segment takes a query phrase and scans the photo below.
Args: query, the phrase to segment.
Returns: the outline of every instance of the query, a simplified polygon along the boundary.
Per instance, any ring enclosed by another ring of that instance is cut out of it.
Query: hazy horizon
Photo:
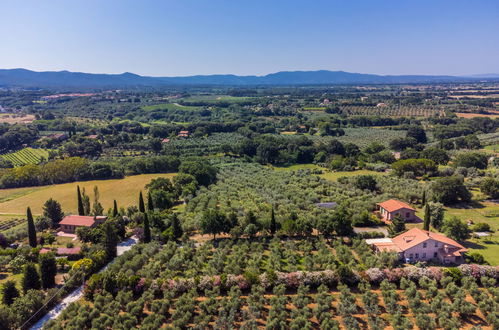
[[[394,1],[281,1],[265,1],[237,2],[225,0],[216,0],[208,2],[189,0],[153,1],[111,0],[107,1],[87,0],[39,2],[35,0],[19,1],[7,0],[0,2],[0,10],[6,14],[0,22],[0,38],[3,50],[0,54],[0,68],[23,68],[35,71],[63,71],[116,74],[130,72],[144,76],[163,77],[219,74],[252,75],[260,76],[281,71],[308,71],[323,70],[386,75],[442,75],[461,76],[499,73],[499,1],[420,1],[416,2]]]

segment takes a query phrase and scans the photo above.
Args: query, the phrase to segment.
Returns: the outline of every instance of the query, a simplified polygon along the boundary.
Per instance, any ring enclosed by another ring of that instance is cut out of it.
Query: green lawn
[[[324,178],[331,181],[336,181],[341,177],[348,177],[360,175],[386,175],[386,173],[384,172],[379,172],[368,170],[358,170],[354,171],[348,171],[328,172],[320,175],[320,177]]]
[[[455,216],[461,220],[464,221],[472,220],[475,224],[481,222],[489,224],[494,231],[490,236],[486,237],[469,239],[464,245],[471,251],[475,251],[483,255],[488,262],[492,265],[499,265],[499,204],[488,202],[477,202],[472,205],[464,205],[461,207],[445,207],[445,217]],[[417,215],[422,218],[424,217],[423,211],[418,208]],[[422,228],[422,224],[407,226],[412,227],[416,226]]]
[[[325,168],[314,164],[295,164],[297,165],[285,166],[272,166],[273,169],[277,171],[294,171],[306,169],[313,170],[319,170],[323,171],[323,174],[319,174],[319,176],[327,180],[333,181],[337,181],[341,177],[347,177],[361,175],[385,175],[385,172],[379,172],[367,170],[343,171],[332,172]]]

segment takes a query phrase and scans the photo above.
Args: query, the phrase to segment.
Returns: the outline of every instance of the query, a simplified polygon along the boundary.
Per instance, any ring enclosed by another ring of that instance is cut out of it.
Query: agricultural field
[[[186,139],[171,139],[170,142],[164,144],[165,151],[172,154],[179,153],[186,156],[207,155],[225,152],[225,147],[236,145],[243,140],[243,136],[236,133],[215,133],[209,136],[197,137],[190,137]]]
[[[177,103],[164,103],[160,104],[143,106],[142,109],[146,111],[161,110],[176,110],[193,111],[197,111],[201,109],[201,107],[193,106],[187,106],[181,105]]]
[[[175,174],[141,174],[143,175],[129,176],[122,179],[100,180],[76,182],[31,188],[0,189],[0,195],[3,201],[0,204],[1,213],[24,215],[27,206],[31,207],[33,214],[42,214],[43,203],[51,197],[61,203],[63,211],[67,213],[75,213],[77,209],[76,188],[78,184],[81,189],[85,189],[91,200],[93,200],[93,189],[95,185],[99,188],[100,196],[100,201],[105,210],[112,207],[114,198],[120,207],[124,207],[137,204],[138,195],[140,190],[144,190],[144,186],[153,178],[162,177],[171,178]]]
[[[385,328],[410,329],[416,326],[420,329],[470,329],[474,327],[489,329],[498,325],[498,311],[496,279],[464,277],[460,286],[452,277],[442,277],[446,272],[435,267],[423,274],[416,269],[391,269],[389,255],[384,259],[373,254],[368,246],[356,241],[351,248],[337,241],[331,244],[321,240],[291,240],[283,241],[276,238],[269,241],[222,241],[215,247],[211,242],[196,246],[191,242],[179,247],[172,243],[162,246],[152,244],[137,246],[125,254],[103,273],[92,277],[85,288],[85,301],[73,303],[58,319],[47,324],[46,329],[87,328],[93,327],[132,328],[139,326],[152,329],[167,327],[182,328],[229,328],[256,329],[260,328],[291,329],[381,329]],[[121,277],[136,275],[139,284],[127,284]],[[372,263],[383,269],[368,267]]]
[[[397,130],[378,128],[344,128],[345,134],[344,136],[337,137],[338,140],[343,143],[353,143],[357,145],[361,148],[365,147],[371,143],[375,142],[383,145],[387,147],[389,143],[392,139],[405,137],[407,131],[403,130]]]
[[[195,197],[190,200],[183,215],[183,219],[186,227],[192,228],[196,227],[203,212],[216,206],[222,211],[228,214],[234,211],[241,221],[251,211],[263,224],[267,222],[270,216],[272,206],[274,205],[276,218],[283,222],[291,217],[295,217],[297,222],[303,224],[305,231],[315,226],[316,220],[328,215],[331,210],[318,208],[316,203],[349,201],[347,208],[354,217],[366,210],[372,209],[375,203],[394,196],[406,201],[422,194],[422,186],[409,180],[381,177],[378,183],[383,189],[383,194],[359,190],[349,183],[341,183],[324,179],[313,174],[313,167],[300,165],[293,171],[259,165],[252,163],[237,163],[221,164],[217,183],[207,188],[202,188]]]
[[[457,116],[463,118],[474,118],[479,117],[495,119],[495,118],[499,118],[499,114],[489,114],[471,113],[456,113]]]
[[[250,101],[256,99],[253,97],[241,97],[225,95],[194,95],[184,98],[179,99],[184,102],[198,102],[213,103],[215,104],[221,102],[229,102],[233,103],[244,102]]]
[[[0,124],[5,123],[13,125],[14,124],[28,124],[34,121],[35,120],[35,116],[31,114],[24,115],[8,113],[0,113]]]
[[[28,147],[17,151],[16,152],[0,155],[0,157],[11,162],[15,166],[21,166],[29,164],[37,164],[48,159],[49,154],[49,150],[45,149],[37,148],[38,149]]]
[[[382,107],[370,106],[342,106],[341,108],[343,112],[349,115],[354,116],[377,116],[400,117],[434,117],[445,116],[444,110],[440,107],[428,106],[386,106]]]

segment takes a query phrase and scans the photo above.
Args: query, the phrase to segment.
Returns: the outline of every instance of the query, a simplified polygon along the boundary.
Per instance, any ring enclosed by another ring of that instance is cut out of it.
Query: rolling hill
[[[188,85],[223,86],[259,86],[314,85],[343,84],[382,84],[433,83],[467,81],[472,81],[488,79],[497,79],[496,75],[483,77],[479,75],[472,77],[419,75],[380,75],[321,70],[317,71],[284,71],[261,76],[213,75],[200,75],[180,77],[148,77],[126,72],[122,74],[97,74],[63,71],[49,71],[39,72],[22,69],[0,69],[0,86],[9,87],[61,88],[78,88],[147,87],[182,86]]]

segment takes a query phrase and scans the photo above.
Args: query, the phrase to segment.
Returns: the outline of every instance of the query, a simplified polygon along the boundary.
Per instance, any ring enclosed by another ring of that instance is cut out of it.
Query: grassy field
[[[491,202],[476,202],[471,205],[455,206],[445,208],[445,218],[455,216],[461,220],[464,221],[472,220],[475,224],[481,222],[489,224],[494,231],[490,236],[479,238],[471,238],[464,244],[471,252],[475,251],[483,255],[488,262],[492,265],[499,265],[499,204]],[[418,209],[417,214],[419,217],[424,218],[423,209]],[[422,228],[423,224],[417,224],[408,226],[408,228],[417,227]]]
[[[142,108],[143,110],[150,111],[163,109],[172,110],[181,110],[192,111],[196,111],[201,109],[201,107],[193,106],[185,106],[175,103],[162,103],[162,104],[143,106]]]
[[[347,177],[361,175],[384,175],[387,173],[383,172],[379,172],[367,170],[357,170],[355,171],[348,171],[328,172],[321,175],[320,174],[321,177],[331,181],[336,181],[341,177]]]
[[[0,123],[17,124],[27,124],[32,122],[35,120],[35,116],[31,114],[25,115],[9,113],[0,113]]]
[[[53,198],[61,203],[64,212],[69,213],[73,213],[77,211],[76,188],[78,184],[82,190],[84,187],[89,197],[93,202],[93,187],[98,186],[100,194],[100,201],[105,210],[113,206],[113,199],[116,199],[119,207],[132,205],[137,203],[139,191],[144,189],[144,187],[151,179],[159,177],[166,177],[171,178],[175,174],[142,174],[144,175],[130,176],[123,179],[103,180],[87,181],[31,188],[17,188],[0,190],[0,214],[24,214],[26,207],[30,206],[34,214],[42,214],[43,203],[50,198]]]
[[[48,159],[49,150],[45,149],[36,149],[28,147],[17,151],[16,152],[0,155],[0,157],[11,162],[15,166],[20,166],[28,164],[37,164],[43,161]]]
[[[361,175],[385,175],[385,172],[379,172],[367,170],[343,171],[331,172],[324,168],[314,164],[298,164],[295,165],[284,167],[273,166],[272,168],[277,171],[295,171],[304,169],[317,170],[322,170],[324,174],[319,174],[319,176],[327,180],[333,181],[337,181],[341,177],[345,177]]]

